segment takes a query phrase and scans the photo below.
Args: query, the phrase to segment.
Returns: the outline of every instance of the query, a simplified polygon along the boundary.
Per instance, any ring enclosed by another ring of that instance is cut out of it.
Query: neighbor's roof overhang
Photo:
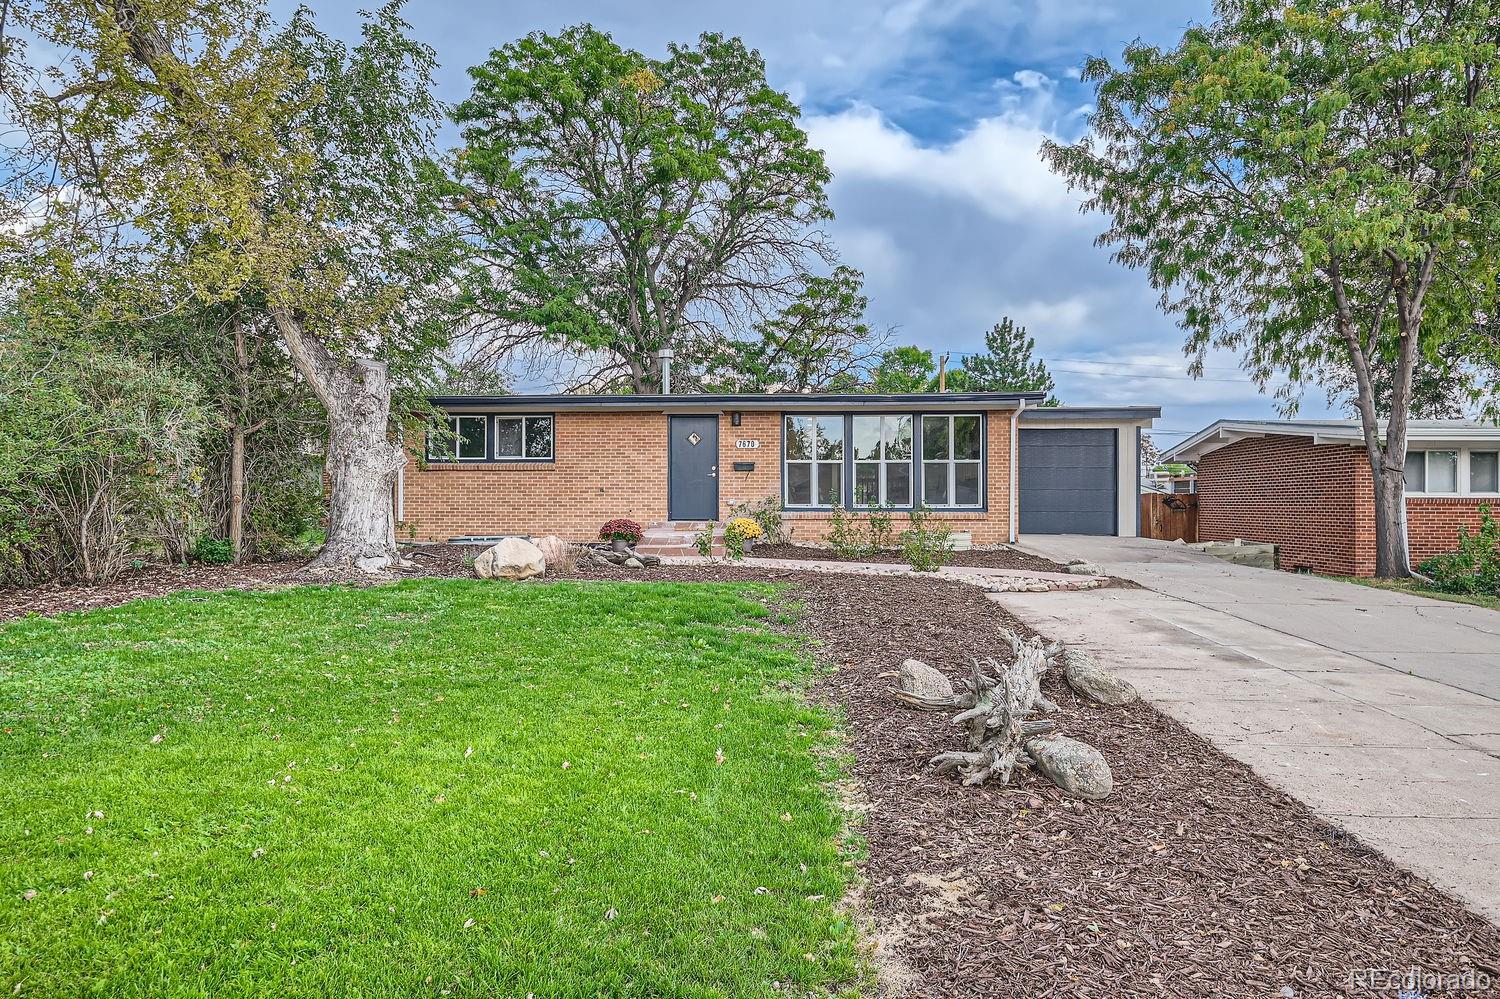
[[[763,410],[800,411],[867,409],[880,410],[904,409],[933,410],[1017,409],[1044,401],[1047,394],[1039,392],[873,394],[859,393],[696,394],[686,395],[592,395],[556,394],[489,396],[429,396],[430,403],[447,412],[515,410],[583,411],[710,412]]]
[[[1353,420],[1285,421],[1217,421],[1161,456],[1163,461],[1196,462],[1209,453],[1241,440],[1262,438],[1268,436],[1289,436],[1309,439],[1315,444],[1338,444],[1350,446],[1364,446],[1362,426]],[[1408,423],[1408,444],[1464,446],[1473,443],[1500,444],[1500,426],[1460,420],[1415,420]]]

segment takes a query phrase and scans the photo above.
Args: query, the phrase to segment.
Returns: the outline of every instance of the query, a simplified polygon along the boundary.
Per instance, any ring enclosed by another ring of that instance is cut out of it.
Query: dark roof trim
[[[1063,422],[1089,420],[1114,421],[1154,420],[1161,417],[1161,408],[1144,406],[1107,407],[1062,406],[1028,408],[1021,413],[1021,423]]]
[[[899,394],[833,393],[823,394],[789,393],[765,394],[617,395],[584,395],[562,394],[490,396],[433,396],[428,399],[436,407],[447,410],[472,409],[635,409],[658,410],[689,409],[754,409],[880,407],[890,408],[911,407],[919,408],[963,406],[1014,409],[1022,403],[1032,404],[1045,400],[1045,392],[978,392],[974,393],[921,393]]]

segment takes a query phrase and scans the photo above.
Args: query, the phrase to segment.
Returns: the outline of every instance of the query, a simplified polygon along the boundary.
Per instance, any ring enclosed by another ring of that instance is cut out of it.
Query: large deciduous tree
[[[854,391],[868,373],[880,340],[865,323],[866,296],[861,292],[862,273],[841,265],[828,275],[805,275],[800,293],[776,316],[757,325],[755,338],[730,338],[704,362],[695,380],[717,392],[799,392]]]
[[[1098,88],[1091,133],[1075,145],[1046,144],[1049,163],[1089,195],[1083,206],[1111,219],[1100,239],[1123,264],[1146,268],[1166,310],[1179,318],[1195,371],[1210,346],[1241,350],[1247,370],[1262,384],[1281,371],[1297,386],[1338,365],[1352,372],[1365,448],[1374,477],[1378,576],[1409,576],[1403,476],[1414,371],[1421,356],[1441,362],[1441,341],[1463,334],[1492,309],[1500,252],[1500,119],[1495,82],[1500,11],[1492,2],[1436,0],[1217,0],[1212,23],[1191,28],[1174,48],[1130,45],[1119,68],[1095,58],[1084,73]],[[1379,386],[1389,386],[1388,420],[1378,414]]]
[[[445,268],[453,242],[438,203],[431,148],[441,113],[432,96],[433,53],[409,39],[396,2],[367,18],[360,45],[351,49],[319,32],[305,8],[278,32],[256,0],[99,0],[23,0],[9,4],[13,22],[4,57],[4,95],[21,125],[25,143],[5,147],[7,205],[27,218],[16,244],[19,268],[67,269],[82,246],[95,256],[126,255],[170,271],[200,304],[257,297],[296,367],[328,412],[327,470],[331,485],[326,544],[314,570],[381,569],[397,559],[390,487],[405,455],[390,433],[393,372],[424,365],[444,339]]]
[[[537,33],[493,51],[486,63],[471,70],[474,90],[454,114],[463,131],[454,204],[470,225],[473,244],[492,279],[477,308],[488,317],[497,350],[514,351],[538,342],[600,360],[590,380],[594,385],[620,381],[637,393],[660,390],[656,352],[673,348],[679,369],[700,368],[735,333],[747,335],[802,291],[810,262],[833,262],[820,224],[831,216],[823,187],[830,177],[821,152],[810,148],[793,101],[767,84],[763,59],[737,39],[705,33],[695,45],[671,45],[663,60],[620,47],[610,36],[585,25],[555,35]]]

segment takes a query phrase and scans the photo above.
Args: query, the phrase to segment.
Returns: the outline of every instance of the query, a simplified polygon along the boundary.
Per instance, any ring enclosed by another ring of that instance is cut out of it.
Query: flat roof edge
[[[430,404],[444,409],[462,407],[513,408],[685,409],[710,407],[743,408],[794,408],[806,406],[878,406],[981,405],[994,408],[1014,408],[1022,403],[1035,403],[1045,400],[1045,392],[1001,392],[889,394],[856,393],[805,394],[801,393],[752,394],[636,395],[528,394],[496,396],[427,396]]]
[[[1059,407],[1029,407],[1021,413],[1021,422],[1048,422],[1091,419],[1120,421],[1153,420],[1161,417],[1162,407],[1140,406],[1108,407],[1063,406]]]

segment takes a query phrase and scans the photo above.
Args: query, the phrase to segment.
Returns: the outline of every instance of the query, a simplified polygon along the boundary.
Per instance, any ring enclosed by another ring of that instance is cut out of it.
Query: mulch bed
[[[834,669],[817,691],[845,709],[865,812],[863,827],[869,852],[862,902],[879,942],[882,979],[924,997],[1100,997],[1136,995],[1248,997],[1397,994],[1351,984],[1349,973],[1369,968],[1458,974],[1468,969],[1500,980],[1500,929],[1257,778],[1252,771],[1144,703],[1116,709],[1090,706],[1049,678],[1045,691],[1060,706],[1060,730],[1100,748],[1112,766],[1116,790],[1102,803],[1073,802],[1045,780],[1022,769],[1010,787],[967,788],[934,775],[927,761],[940,749],[959,748],[962,741],[945,714],[901,708],[889,695],[890,673],[911,656],[961,678],[974,656],[1011,657],[1001,629],[1030,631],[974,587],[938,580],[695,566],[661,570],[642,578],[761,579],[795,584],[802,622]],[[620,570],[595,570],[600,577],[621,578]]]
[[[892,671],[908,656],[962,677],[974,656],[1010,657],[1001,630],[1029,631],[975,587],[942,580],[848,575],[745,566],[691,565],[641,572],[610,567],[582,570],[579,577],[600,579],[757,580],[792,584],[802,612],[798,627],[817,639],[819,654],[834,668],[817,683],[816,694],[842,707],[847,719],[869,853],[859,905],[879,946],[876,957],[887,993],[935,997],[1283,996],[1396,995],[1396,990],[1353,985],[1350,972],[1368,968],[1456,975],[1466,970],[1500,980],[1500,929],[1366,847],[1147,704],[1112,709],[1089,706],[1049,678],[1045,691],[1059,706],[1060,729],[1101,749],[1113,768],[1116,790],[1102,803],[1074,803],[1046,781],[1022,769],[1010,787],[967,788],[933,774],[927,760],[962,741],[945,715],[902,708],[888,695]],[[186,589],[274,586],[305,581],[294,564],[153,570],[104,586],[0,590],[0,620],[26,613],[86,609]],[[470,550],[428,545],[412,554],[416,575],[467,575]]]
[[[945,560],[946,565],[1011,569],[1038,572],[1067,572],[1066,567],[1043,557],[1001,546],[990,548],[980,548],[951,552]],[[762,543],[754,545],[749,554],[750,558],[766,558],[900,564],[906,563],[898,551],[880,551],[856,557],[843,557],[831,549],[793,544]]]

